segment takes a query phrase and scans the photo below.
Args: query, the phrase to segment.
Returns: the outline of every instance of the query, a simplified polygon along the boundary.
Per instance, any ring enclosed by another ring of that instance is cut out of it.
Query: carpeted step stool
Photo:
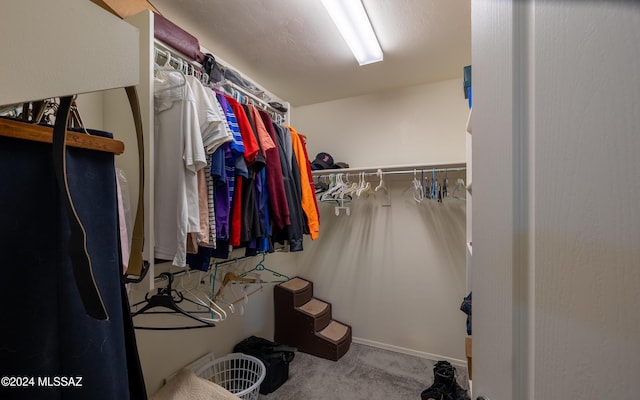
[[[341,358],[349,349],[352,338],[350,326],[341,322],[332,319],[332,309],[331,304],[313,297],[313,283],[298,276],[274,287],[274,303],[275,325],[274,340],[279,343],[283,343],[296,347],[299,351],[319,357],[335,361]]]

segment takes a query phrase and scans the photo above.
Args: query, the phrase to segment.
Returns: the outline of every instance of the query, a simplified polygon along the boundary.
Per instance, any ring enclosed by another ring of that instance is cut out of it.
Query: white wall
[[[104,107],[103,92],[95,92],[91,93],[83,94],[77,96],[76,102],[79,113],[86,128],[92,129],[103,130],[105,129],[104,124],[104,118],[103,109]],[[115,134],[114,138],[119,139]]]
[[[351,325],[355,337],[382,347],[395,348],[432,359],[446,358],[457,363],[464,359],[465,316],[459,309],[466,288],[465,237],[465,201],[449,198],[442,203],[432,200],[425,200],[421,203],[415,202],[405,190],[410,187],[413,175],[388,177],[385,180],[391,189],[390,201],[379,192],[374,200],[359,199],[350,203],[351,215],[334,216],[334,204],[320,203],[321,222],[320,237],[315,241],[306,240],[304,252],[288,255],[297,267],[297,274],[314,282],[314,291],[316,296],[332,303],[334,318]],[[450,178],[463,177],[464,173],[450,174]],[[374,177],[371,182],[376,185],[378,181]]]
[[[289,255],[285,263],[295,263],[297,273],[313,281],[317,295],[333,303],[334,316],[353,326],[353,336],[385,346],[396,347],[434,358],[464,359],[465,316],[459,309],[466,287],[465,206],[463,202],[449,199],[445,204],[417,203],[403,194],[413,176],[385,178],[392,188],[391,207],[383,207],[384,201],[380,196],[374,201],[358,200],[354,202],[351,216],[336,217],[331,204],[320,204],[321,219],[320,238],[314,242],[306,239],[304,252]],[[468,114],[468,106],[463,94],[462,81],[457,79],[432,84],[400,89],[295,108],[292,115],[293,126],[307,137],[307,148],[311,158],[319,151],[330,152],[336,161],[346,161],[352,167],[361,167],[448,162],[464,162],[466,149],[465,127]],[[454,175],[449,175],[450,182],[455,182]]]
[[[465,162],[465,126],[468,113],[468,106],[464,98],[461,78],[437,83],[399,89],[294,108],[292,112],[292,125],[302,133],[308,136],[307,147],[311,159],[320,151],[328,152],[337,161],[347,162],[351,167],[364,167],[380,165],[461,162]]]

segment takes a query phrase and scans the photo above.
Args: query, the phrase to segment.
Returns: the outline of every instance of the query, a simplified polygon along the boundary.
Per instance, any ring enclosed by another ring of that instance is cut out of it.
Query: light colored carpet
[[[268,395],[260,395],[259,399],[264,400],[401,400],[420,399],[421,392],[433,383],[433,369],[434,361],[359,344],[353,342],[348,352],[337,362],[327,360],[298,352],[290,366],[289,380],[274,392]],[[459,384],[467,390],[468,385],[466,368],[455,366]]]

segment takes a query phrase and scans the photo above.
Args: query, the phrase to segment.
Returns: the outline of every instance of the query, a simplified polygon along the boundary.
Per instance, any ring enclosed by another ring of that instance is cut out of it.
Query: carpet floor
[[[268,395],[260,395],[259,400],[402,400],[420,399],[421,392],[433,383],[433,368],[435,361],[355,343],[352,343],[348,352],[337,362],[327,360],[298,352],[290,365],[289,378],[280,388]],[[456,366],[457,380],[462,387],[468,390],[468,384],[466,368]]]

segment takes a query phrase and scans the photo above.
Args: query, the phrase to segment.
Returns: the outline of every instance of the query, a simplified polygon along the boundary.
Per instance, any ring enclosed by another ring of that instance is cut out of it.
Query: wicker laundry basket
[[[211,381],[223,387],[230,392],[244,400],[258,400],[260,386],[266,375],[266,367],[260,360],[252,356],[240,353],[232,353],[227,356],[212,360],[201,367],[195,373],[200,377]]]

